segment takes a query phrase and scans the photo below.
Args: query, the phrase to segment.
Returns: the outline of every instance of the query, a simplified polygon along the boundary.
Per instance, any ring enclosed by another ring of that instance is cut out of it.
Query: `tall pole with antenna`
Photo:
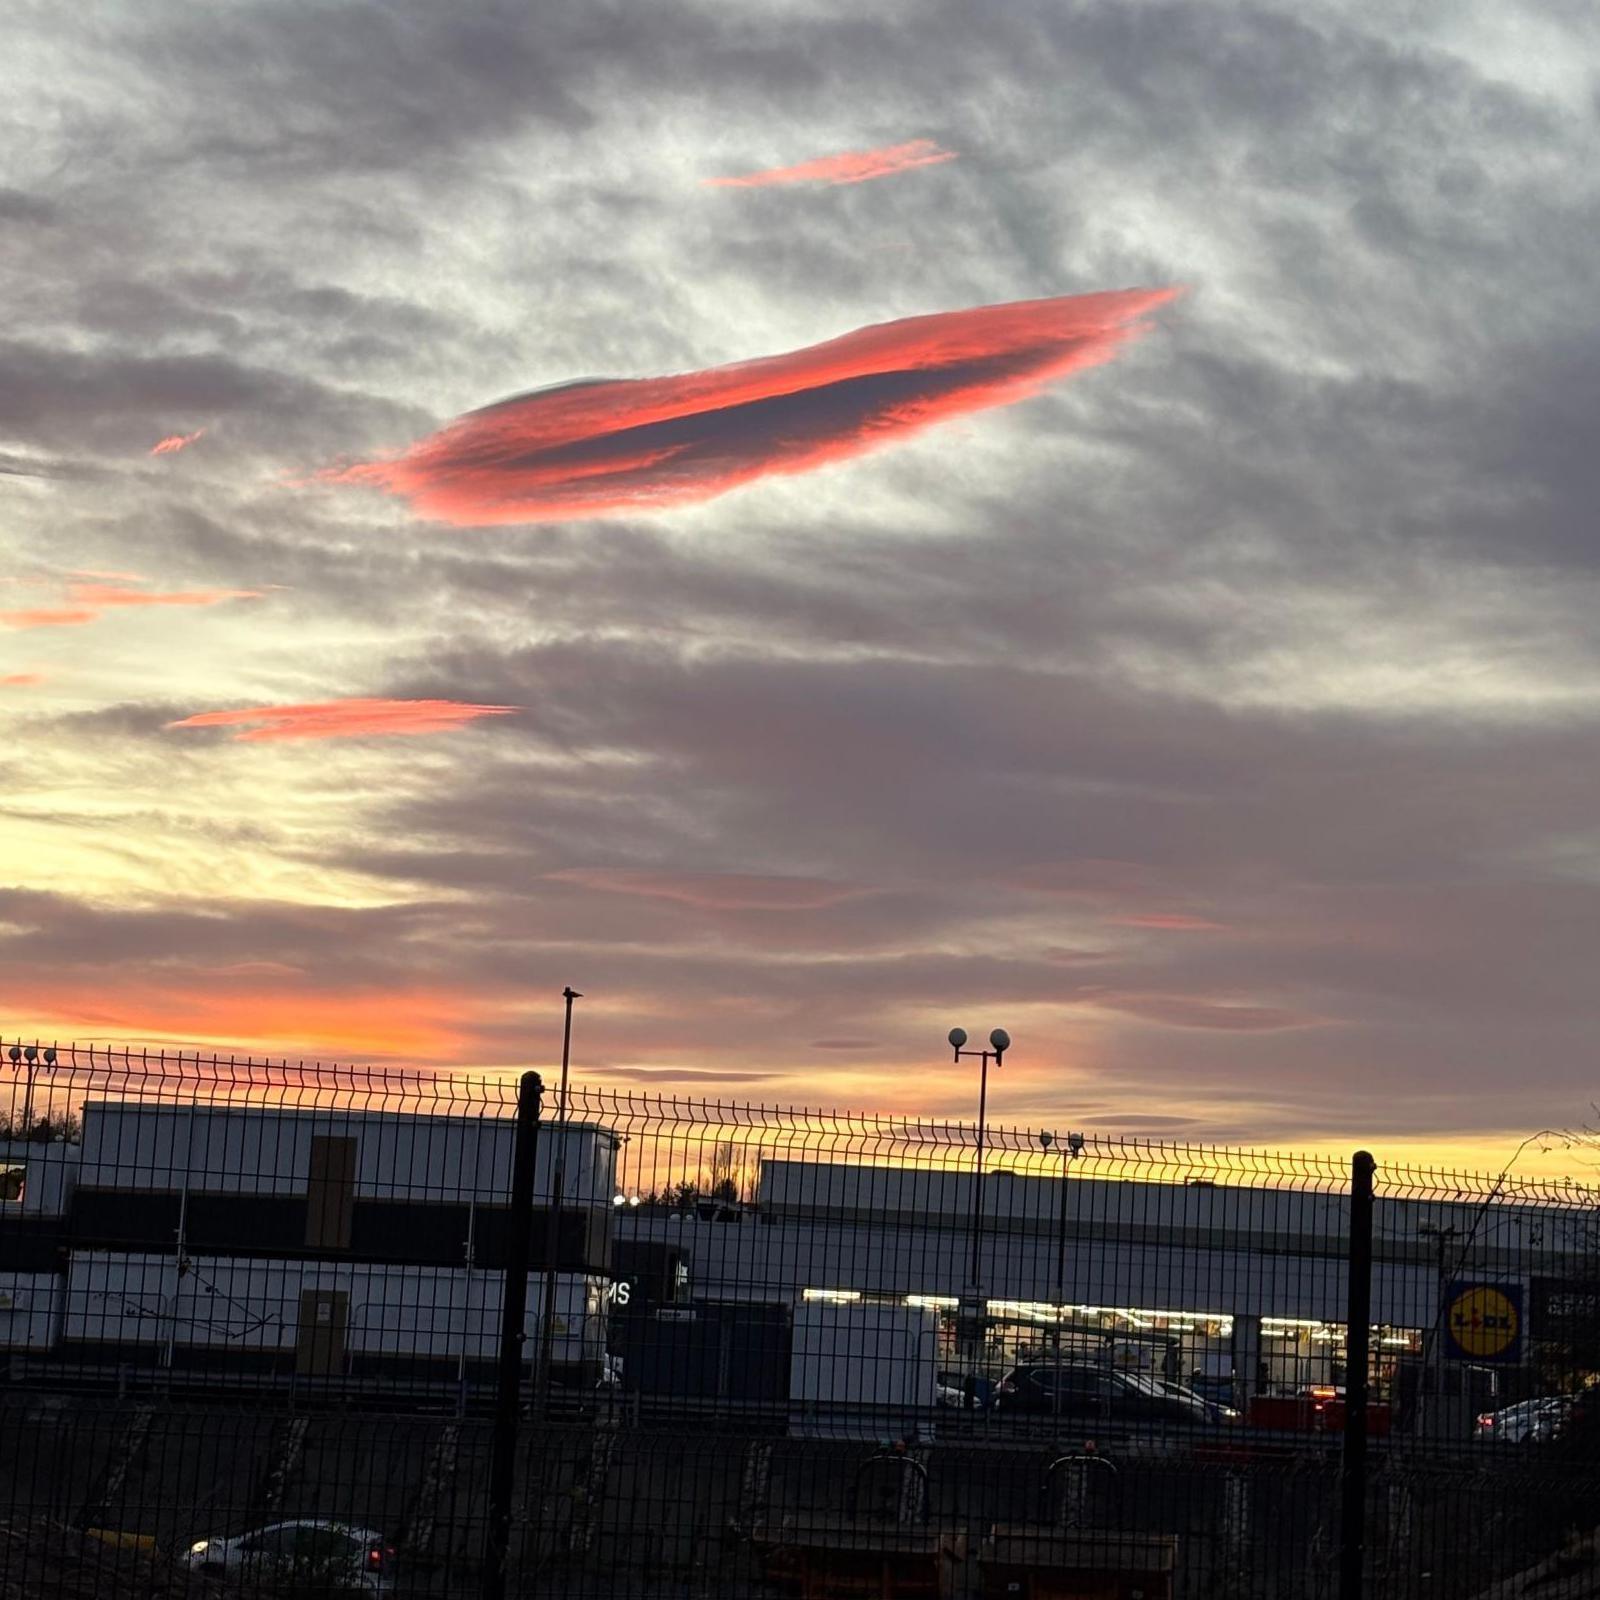
[[[542,1411],[548,1415],[552,1372],[558,1251],[560,1240],[560,1208],[563,1200],[567,1143],[567,1116],[573,1005],[583,995],[568,985],[562,991],[565,1007],[556,1133],[552,1156],[552,1176],[549,1203],[543,1301],[541,1314],[538,1380],[536,1388]]]

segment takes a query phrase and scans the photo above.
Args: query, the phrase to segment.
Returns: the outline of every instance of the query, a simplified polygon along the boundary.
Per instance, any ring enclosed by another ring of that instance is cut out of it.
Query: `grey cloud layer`
[[[1589,1102],[1578,1067],[1600,947],[1600,841],[1591,820],[1599,696],[1592,242],[1600,225],[1595,105],[1476,43],[1496,14],[1471,6],[1432,18],[1363,5],[920,4],[861,16],[811,7],[311,5],[299,0],[207,15],[160,3],[96,8],[89,30],[40,5],[27,14],[0,179],[0,287],[20,310],[0,372],[0,481],[25,560],[43,568],[129,565],[183,582],[287,586],[268,615],[231,619],[230,677],[168,631],[158,682],[132,636],[74,660],[73,702],[35,701],[15,740],[77,800],[68,751],[115,772],[141,827],[181,848],[188,817],[163,789],[176,770],[246,822],[287,773],[227,749],[173,753],[158,723],[215,705],[374,692],[526,705],[520,724],[418,750],[322,752],[354,797],[318,839],[262,827],[263,849],[363,876],[412,910],[325,918],[234,899],[210,922],[182,894],[138,920],[59,897],[1,911],[85,975],[139,951],[181,970],[224,928],[227,953],[369,984],[415,975],[504,995],[540,974],[633,998],[596,1046],[619,1072],[810,1068],[911,1059],[948,1004],[1012,1008],[1113,1124],[1160,1089],[1209,1128],[1314,1132],[1368,1114],[1417,1130],[1572,1120]],[[405,438],[495,395],[592,373],[668,372],[805,344],[843,327],[966,304],[1176,279],[1192,292],[1139,351],[1078,387],[878,459],[668,519],[459,535],[281,482]],[[810,910],[720,909],[551,881],[570,868],[818,877],[878,892]],[[875,185],[805,192],[699,190],[702,176],[925,135],[962,159]],[[1156,907],[1223,924],[1187,933],[1116,926],[1114,905],[1015,889],[1034,865],[1082,857],[1139,862],[1171,891]],[[1543,6],[1523,13],[1553,59],[1600,62],[1593,17]],[[170,463],[141,455],[163,432],[213,429]],[[1523,1102],[1496,1096],[1515,1063]]]

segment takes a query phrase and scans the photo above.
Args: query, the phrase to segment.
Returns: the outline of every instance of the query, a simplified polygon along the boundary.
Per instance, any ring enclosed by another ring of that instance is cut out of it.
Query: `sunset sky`
[[[1114,1133],[1448,1154],[1495,1167],[1530,1129],[1593,1122],[1600,1013],[1600,322],[1600,10],[1574,0],[1449,4],[973,3],[666,5],[133,0],[20,9],[0,72],[0,483],[8,559],[0,570],[0,1035],[167,1043],[475,1068],[551,1064],[565,983],[581,989],[575,1068],[587,1082],[932,1114],[969,1115],[976,1086],[941,1043],[952,1023],[1017,1040],[990,1097],[998,1119]]]

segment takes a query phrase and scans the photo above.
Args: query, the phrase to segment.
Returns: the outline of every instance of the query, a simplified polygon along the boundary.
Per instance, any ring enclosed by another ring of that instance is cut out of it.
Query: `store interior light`
[[[801,1292],[804,1301],[831,1303],[852,1303],[861,1301],[861,1292],[841,1289],[806,1288]]]

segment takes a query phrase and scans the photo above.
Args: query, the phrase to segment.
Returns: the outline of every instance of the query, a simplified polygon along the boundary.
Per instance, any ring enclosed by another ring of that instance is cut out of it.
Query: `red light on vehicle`
[[[1478,1415],[1476,1420],[1478,1427],[1486,1429],[1492,1429],[1494,1422],[1494,1413],[1483,1413]]]
[[[394,1552],[393,1547],[375,1546],[369,1547],[367,1555],[367,1565],[369,1569],[380,1570],[384,1568],[388,1559],[393,1557]]]

